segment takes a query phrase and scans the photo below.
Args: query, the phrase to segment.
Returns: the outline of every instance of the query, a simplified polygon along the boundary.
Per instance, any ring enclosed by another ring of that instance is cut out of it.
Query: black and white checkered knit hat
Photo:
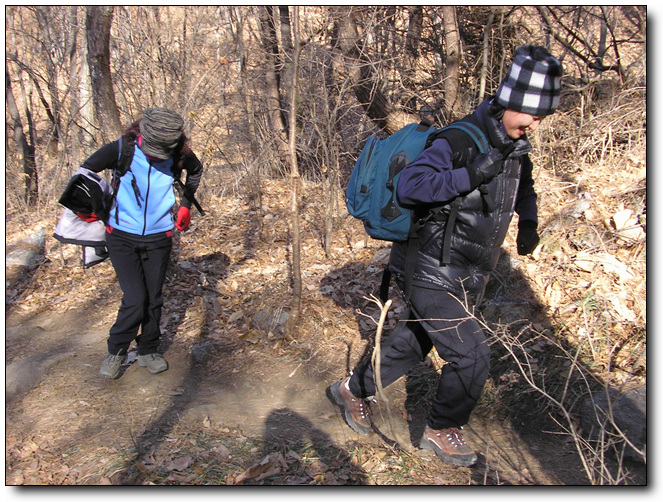
[[[145,154],[160,159],[168,159],[172,154],[173,150],[177,145],[183,133],[183,119],[178,113],[166,108],[149,108],[144,111],[144,116],[140,123],[140,130],[142,138],[140,147]]]
[[[507,74],[498,87],[495,100],[505,108],[537,116],[552,115],[559,104],[559,100],[563,70],[561,62],[550,54],[545,48],[531,45],[526,45],[518,48],[515,53],[514,60]]]

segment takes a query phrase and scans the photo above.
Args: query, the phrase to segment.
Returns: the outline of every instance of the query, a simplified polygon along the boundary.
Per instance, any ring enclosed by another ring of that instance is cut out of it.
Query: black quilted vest
[[[476,111],[462,119],[472,122],[483,130],[493,147],[506,147],[510,143],[515,143],[515,149],[506,160],[502,172],[485,186],[488,196],[476,189],[463,196],[452,230],[449,263],[441,263],[442,245],[452,204],[445,205],[435,219],[427,223],[419,232],[421,244],[414,269],[413,286],[447,290],[461,297],[478,295],[484,288],[499,258],[501,246],[506,236],[514,212],[521,173],[522,159],[531,149],[529,142],[524,138],[514,141],[495,133],[501,123],[488,113],[488,101],[484,101]],[[443,134],[453,149],[453,168],[465,167],[479,153],[469,136],[459,131],[451,130]],[[392,247],[389,266],[397,281],[402,285],[407,248],[407,242],[395,242]],[[487,202],[489,198],[495,203],[492,208]]]

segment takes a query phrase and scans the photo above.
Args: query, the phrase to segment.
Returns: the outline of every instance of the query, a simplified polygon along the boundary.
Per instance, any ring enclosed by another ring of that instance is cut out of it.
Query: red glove
[[[182,231],[186,230],[189,226],[191,221],[189,208],[182,206],[178,209],[177,218],[175,225],[178,230]]]
[[[86,214],[82,213],[76,213],[78,217],[89,223],[100,220],[99,219],[95,213]]]

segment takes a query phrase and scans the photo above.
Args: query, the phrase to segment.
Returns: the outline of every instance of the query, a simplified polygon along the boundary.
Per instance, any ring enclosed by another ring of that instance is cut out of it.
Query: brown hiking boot
[[[476,463],[477,459],[477,455],[473,452],[465,442],[460,428],[451,428],[436,430],[426,426],[419,445],[420,448],[430,450],[436,453],[441,460],[447,463],[462,466],[470,466]]]
[[[371,431],[370,414],[371,412],[369,404],[363,399],[355,397],[346,386],[349,379],[348,377],[333,384],[330,388],[331,394],[336,404],[343,408],[346,422],[354,431],[361,435],[368,435]]]

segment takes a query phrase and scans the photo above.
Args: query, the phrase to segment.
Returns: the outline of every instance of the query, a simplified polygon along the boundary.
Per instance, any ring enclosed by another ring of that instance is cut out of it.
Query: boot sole
[[[334,402],[343,409],[344,413],[344,417],[347,425],[353,430],[357,433],[361,435],[368,435],[372,430],[354,422],[349,411],[346,406],[343,398],[340,393],[340,386],[341,382],[337,382],[330,387],[330,392]]]
[[[99,373],[99,374],[102,378],[109,379],[116,379],[120,376],[121,372],[121,370],[119,370],[115,373],[109,374],[102,372]]]
[[[428,450],[433,452],[437,455],[439,459],[446,463],[459,466],[471,466],[475,464],[477,460],[476,455],[468,457],[455,457],[449,456],[445,454],[430,442],[426,440],[422,439],[419,444],[420,449]]]

